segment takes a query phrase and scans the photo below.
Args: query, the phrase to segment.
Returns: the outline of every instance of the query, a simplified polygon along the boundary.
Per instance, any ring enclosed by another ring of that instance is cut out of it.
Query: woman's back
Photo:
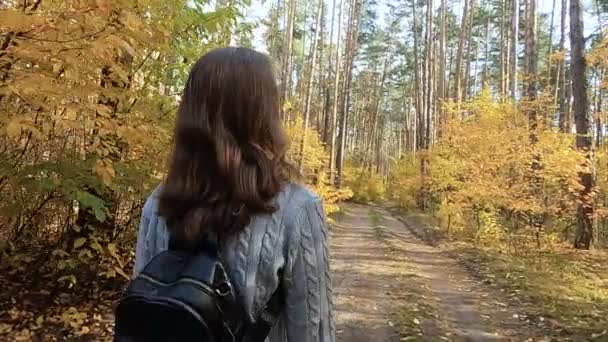
[[[271,334],[270,342],[334,342],[334,334],[326,239],[326,226],[320,199],[311,192],[290,182],[290,166],[286,161],[287,142],[280,120],[278,91],[270,60],[263,54],[245,48],[221,48],[207,53],[192,67],[177,114],[173,149],[166,178],[145,204],[137,246],[135,272],[139,272],[152,257],[167,248],[170,234],[173,247],[185,250],[196,249],[203,240],[213,237],[218,239],[223,260],[248,319],[253,323],[272,295],[279,289],[284,303],[283,313]]]
[[[254,216],[248,226],[243,230],[225,241],[222,252],[223,260],[237,294],[252,323],[280,285],[283,292],[285,307],[276,325],[271,332],[268,342],[320,341],[324,342],[335,341],[335,332],[332,314],[332,298],[327,246],[327,229],[320,199],[313,193],[298,185],[291,183],[284,187],[274,201],[278,209],[274,213]],[[148,261],[157,254],[167,249],[169,237],[165,219],[157,215],[159,188],[147,199],[143,212],[136,252],[135,273],[140,272]]]

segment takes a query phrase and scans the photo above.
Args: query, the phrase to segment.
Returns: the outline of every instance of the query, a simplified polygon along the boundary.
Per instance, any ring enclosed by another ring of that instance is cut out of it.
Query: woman
[[[269,337],[268,342],[329,342],[335,340],[327,249],[325,218],[319,196],[288,180],[288,165],[285,161],[286,141],[280,122],[278,92],[270,61],[265,55],[246,48],[223,48],[214,50],[203,56],[194,66],[189,76],[177,116],[173,153],[165,181],[148,199],[143,210],[136,251],[135,274],[141,271],[151,258],[168,247],[169,235],[178,246],[195,246],[205,234],[211,233],[218,238],[224,264],[248,319],[253,322],[276,290],[281,286],[284,306],[281,314]]]

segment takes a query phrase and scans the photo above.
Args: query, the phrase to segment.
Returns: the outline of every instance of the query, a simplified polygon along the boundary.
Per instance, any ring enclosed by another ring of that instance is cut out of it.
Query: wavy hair
[[[244,229],[255,214],[270,214],[276,210],[273,200],[288,179],[289,166],[285,160],[287,142],[279,116],[279,100],[278,91],[270,60],[266,55],[250,49],[229,47],[212,50],[197,61],[189,75],[178,111],[174,136],[174,144],[167,175],[159,194],[159,214],[166,219],[173,239],[178,244],[190,247],[198,243],[205,234],[211,231],[223,239]]]

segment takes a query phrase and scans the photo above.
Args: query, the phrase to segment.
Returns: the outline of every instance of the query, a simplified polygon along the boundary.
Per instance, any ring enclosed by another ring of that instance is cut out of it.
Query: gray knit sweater
[[[335,329],[332,315],[333,305],[328,256],[327,229],[321,201],[317,195],[300,186],[291,183],[276,197],[280,209],[272,215],[262,215],[255,217],[247,228],[228,242],[222,257],[233,284],[250,320],[254,321],[257,314],[270,298],[281,281],[285,290],[285,309],[266,342],[335,342]],[[137,243],[134,271],[136,275],[153,256],[166,249],[168,244],[168,235],[165,220],[157,215],[158,199],[156,190],[147,200],[143,210]]]

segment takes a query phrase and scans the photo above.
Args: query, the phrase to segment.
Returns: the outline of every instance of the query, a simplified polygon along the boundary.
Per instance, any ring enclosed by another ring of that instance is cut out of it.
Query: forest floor
[[[608,341],[608,269],[602,266],[608,258],[605,252],[577,254],[533,254],[523,259],[507,258],[508,253],[501,254],[442,238],[423,215],[391,212],[381,207],[348,203],[337,217],[331,231],[332,265],[336,309],[337,341],[342,342],[452,341]],[[52,283],[51,279],[35,277],[21,269],[2,266],[0,273],[0,341],[111,341],[113,325],[112,308],[126,282],[119,279],[107,283],[93,278],[84,286],[66,289]],[[28,270],[41,262],[32,259]]]
[[[533,310],[537,305],[520,300],[519,291],[499,286],[486,280],[495,276],[488,273],[481,277],[479,268],[466,262],[465,254],[460,258],[442,248],[435,247],[424,236],[426,230],[422,223],[408,218],[393,216],[383,208],[353,204],[348,204],[332,229],[332,248],[338,342],[387,341],[590,341],[589,337],[576,337],[563,328],[556,319],[542,316]]]

